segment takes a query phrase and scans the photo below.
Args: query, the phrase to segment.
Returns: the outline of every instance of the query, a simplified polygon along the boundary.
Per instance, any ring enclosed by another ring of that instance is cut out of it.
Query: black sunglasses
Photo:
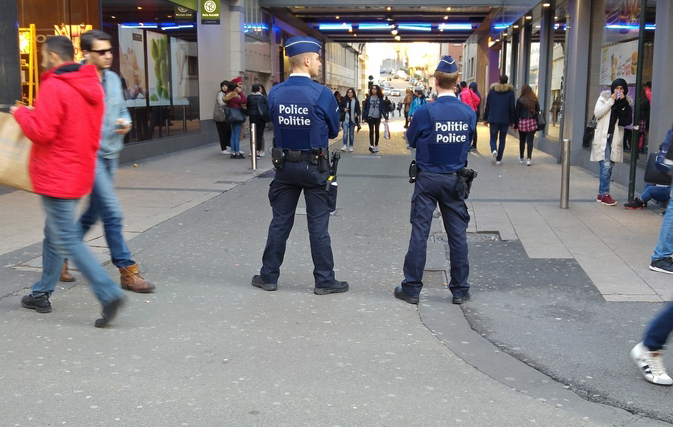
[[[113,53],[113,49],[111,47],[110,49],[98,50],[90,50],[90,52],[94,52],[102,56],[108,53],[112,54]]]

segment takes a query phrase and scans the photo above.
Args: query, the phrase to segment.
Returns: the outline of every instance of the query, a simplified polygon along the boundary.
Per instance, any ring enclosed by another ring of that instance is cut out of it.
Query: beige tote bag
[[[23,190],[32,192],[33,189],[29,174],[29,166],[32,143],[23,133],[18,123],[11,114],[0,112],[0,185],[7,186]]]

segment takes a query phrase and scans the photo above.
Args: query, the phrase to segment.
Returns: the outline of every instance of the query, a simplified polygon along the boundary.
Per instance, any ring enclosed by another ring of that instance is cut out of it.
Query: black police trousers
[[[311,251],[314,267],[313,273],[316,287],[330,287],[335,281],[333,254],[331,247],[331,241],[328,229],[330,214],[328,193],[325,189],[329,172],[320,173],[317,165],[311,164],[309,160],[303,160],[298,163],[293,163],[286,160],[282,170],[276,170],[274,181],[270,184],[269,199],[272,208],[273,218],[269,228],[267,241],[263,256],[263,265],[260,271],[261,278],[267,283],[277,283],[286,248],[286,243],[294,223],[296,207],[302,190],[305,200]]]
[[[405,278],[402,284],[404,292],[409,296],[418,297],[423,286],[422,279],[426,261],[427,241],[429,236],[434,209],[439,205],[448,239],[450,251],[450,279],[449,288],[454,297],[463,297],[469,289],[467,281],[469,273],[468,250],[466,238],[466,231],[470,218],[463,197],[458,194],[455,189],[458,177],[454,175],[433,173],[422,171],[417,177],[411,204],[411,215],[412,231],[403,269]]]

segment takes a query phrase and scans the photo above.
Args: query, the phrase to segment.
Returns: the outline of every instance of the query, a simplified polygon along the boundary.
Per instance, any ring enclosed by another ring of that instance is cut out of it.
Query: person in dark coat
[[[257,84],[252,84],[252,93],[247,98],[247,109],[250,120],[250,125],[255,124],[256,144],[257,152],[256,154],[259,158],[264,156],[265,141],[264,140],[264,132],[266,125],[270,120],[269,111],[269,107],[267,98],[261,91],[263,85]]]
[[[501,75],[498,83],[491,85],[487,98],[484,114],[484,125],[490,125],[490,133],[491,137],[490,142],[492,154],[491,161],[492,164],[501,164],[508,128],[514,124],[515,120],[514,110],[515,108],[515,100],[514,87],[508,83],[508,77],[505,75]],[[496,142],[499,138],[499,143],[496,148]]]
[[[353,153],[354,135],[355,128],[360,126],[360,121],[361,111],[360,104],[353,88],[349,88],[342,100],[340,107],[340,123],[342,123],[343,131],[343,143],[342,152],[348,150]]]

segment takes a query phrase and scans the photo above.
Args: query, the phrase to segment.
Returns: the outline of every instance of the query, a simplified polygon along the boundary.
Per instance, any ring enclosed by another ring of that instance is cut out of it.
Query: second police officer
[[[418,107],[407,131],[408,144],[416,150],[417,174],[411,204],[411,216],[412,230],[408,250],[404,263],[404,281],[394,291],[394,296],[412,304],[418,304],[426,258],[427,242],[434,210],[439,205],[450,248],[450,279],[449,288],[453,295],[453,304],[461,304],[470,298],[468,280],[469,270],[466,230],[470,219],[465,202],[474,172],[466,168],[468,152],[475,131],[476,116],[473,110],[455,97],[454,90],[459,76],[457,64],[450,56],[443,56],[434,73],[435,85],[438,94],[437,101]]]
[[[334,196],[326,191],[329,169],[328,139],[337,137],[339,132],[339,114],[337,102],[328,88],[311,80],[318,76],[321,63],[319,54],[322,44],[315,38],[300,36],[288,39],[285,45],[285,52],[293,72],[286,81],[273,87],[267,95],[273,124],[275,145],[272,152],[272,159],[276,169],[274,179],[270,186],[269,197],[273,215],[263,256],[260,274],[252,277],[252,285],[267,291],[276,290],[288,238],[294,223],[296,206],[303,190],[305,200],[311,251],[314,267],[315,294],[322,295],[345,292],[349,289],[347,282],[335,280],[333,256],[328,228],[331,206],[335,203]]]

